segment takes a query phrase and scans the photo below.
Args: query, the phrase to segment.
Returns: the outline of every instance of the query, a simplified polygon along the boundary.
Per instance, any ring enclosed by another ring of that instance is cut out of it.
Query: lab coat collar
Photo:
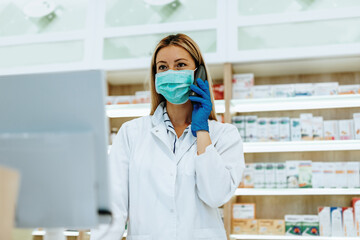
[[[150,131],[161,140],[167,147],[172,153],[172,150],[168,147],[170,146],[167,133],[166,128],[163,122],[163,117],[164,111],[163,111],[165,103],[166,102],[161,102],[158,106],[151,118],[152,118],[153,127]],[[192,146],[196,141],[196,137],[193,136],[191,132],[191,125],[189,131],[187,135],[182,143],[180,148],[178,154],[176,154],[176,163],[177,165],[184,155]]]

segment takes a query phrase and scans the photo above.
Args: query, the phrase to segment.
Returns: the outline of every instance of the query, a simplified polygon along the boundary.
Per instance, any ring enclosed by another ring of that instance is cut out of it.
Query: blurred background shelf
[[[244,153],[254,153],[275,152],[295,152],[318,151],[341,151],[356,150],[360,150],[360,140],[335,140],[331,141],[311,141],[277,142],[245,142],[243,145]]]
[[[323,188],[313,188],[303,189],[299,188],[283,189],[266,189],[244,188],[238,188],[235,193],[236,196],[272,196],[276,195],[277,196],[281,196],[312,195],[360,195],[360,189],[339,189],[335,188],[331,189]]]
[[[359,240],[360,238],[360,237],[327,237],[313,236],[315,237],[309,236],[286,236],[272,235],[274,236],[266,235],[236,235],[232,234],[234,235],[230,235],[230,239],[234,239],[232,240],[239,239],[259,239],[257,240],[265,239],[284,240],[296,240],[300,239],[307,240],[345,240],[343,239],[350,240]]]
[[[301,97],[279,98],[248,99],[235,99],[231,100],[231,112],[247,113],[251,112],[274,111],[300,110],[309,109],[322,109],[343,108],[360,107],[360,95],[334,95],[332,96],[307,96]]]

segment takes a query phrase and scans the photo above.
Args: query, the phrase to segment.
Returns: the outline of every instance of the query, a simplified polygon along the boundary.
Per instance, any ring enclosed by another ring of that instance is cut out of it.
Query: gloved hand
[[[200,96],[189,96],[189,98],[193,103],[192,121],[191,125],[191,129],[192,133],[195,137],[197,136],[196,132],[200,130],[202,130],[209,131],[208,120],[209,117],[212,110],[212,105],[209,87],[208,81],[204,81],[199,78],[197,79],[196,79],[198,86],[194,85],[195,84],[190,85],[191,90],[198,94]]]

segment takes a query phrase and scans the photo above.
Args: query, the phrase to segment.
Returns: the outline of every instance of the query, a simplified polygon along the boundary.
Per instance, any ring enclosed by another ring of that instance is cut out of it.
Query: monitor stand
[[[61,228],[48,228],[50,229],[45,229],[45,231],[44,240],[66,240],[66,238],[64,234],[65,229]]]

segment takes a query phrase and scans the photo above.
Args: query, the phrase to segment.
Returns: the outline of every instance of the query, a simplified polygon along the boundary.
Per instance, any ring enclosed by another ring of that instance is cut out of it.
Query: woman
[[[194,85],[194,71],[201,65],[205,64],[197,44],[185,34],[169,35],[159,42],[154,52],[151,63],[151,115],[127,122],[122,126],[114,141],[110,155],[110,172],[111,176],[113,223],[101,239],[120,240],[128,219],[128,240],[184,240],[207,239],[226,240],[226,234],[218,209],[232,197],[241,179],[244,166],[244,160],[241,140],[237,130],[234,126],[217,122],[214,107],[214,102],[209,82],[197,79],[198,86]],[[191,89],[197,96],[189,96]],[[102,234],[93,233],[93,239]]]

